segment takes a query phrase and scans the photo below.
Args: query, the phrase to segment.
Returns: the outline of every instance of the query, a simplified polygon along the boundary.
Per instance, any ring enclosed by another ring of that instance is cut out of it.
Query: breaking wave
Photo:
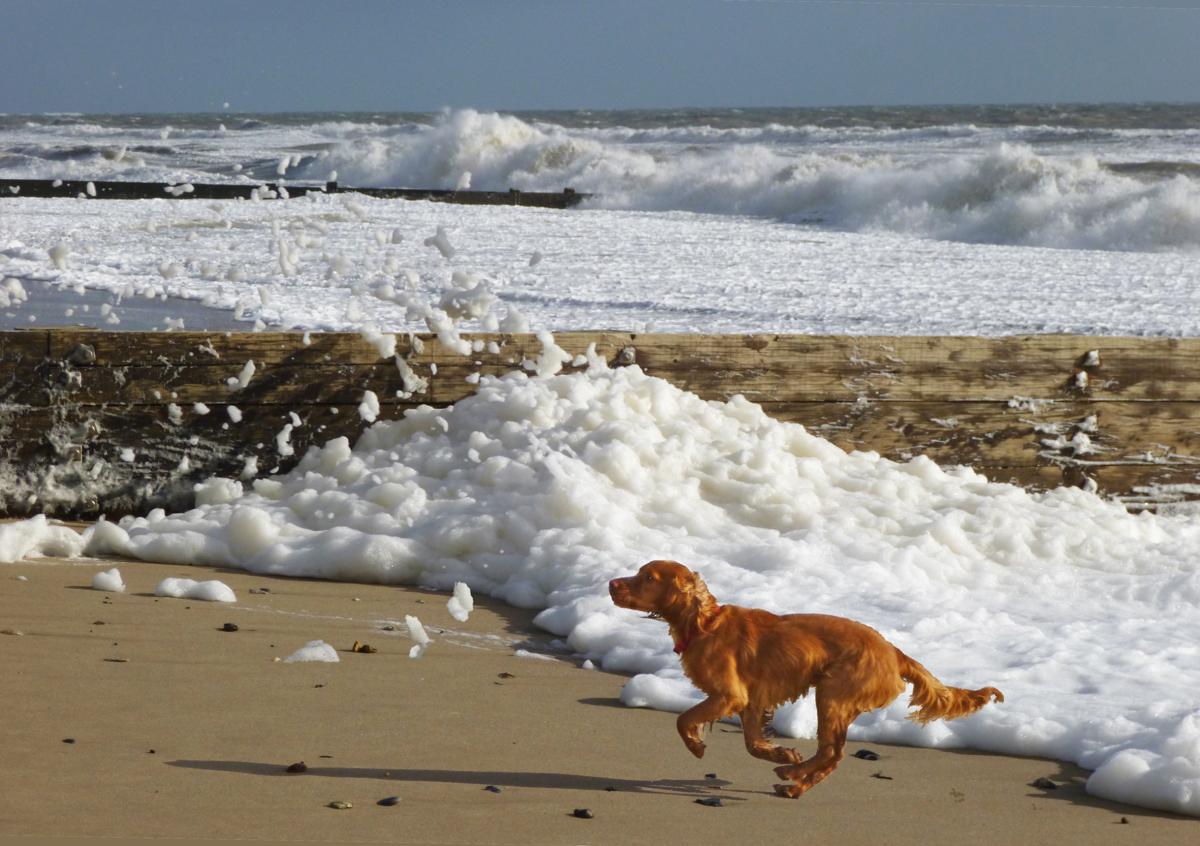
[[[1045,155],[1017,138],[1048,134],[1049,128],[977,129],[969,126],[898,130],[833,130],[771,126],[752,129],[573,129],[501,115],[464,110],[445,113],[434,123],[384,135],[364,134],[335,142],[326,158],[316,160],[299,176],[323,179],[335,171],[344,184],[559,191],[566,186],[596,195],[593,204],[608,208],[762,216],[855,231],[887,231],[955,241],[1049,247],[1144,251],[1200,249],[1200,182],[1181,174],[1155,180],[1112,171],[1093,154]],[[940,148],[939,139],[968,137],[994,141],[983,146]],[[1095,140],[1095,133],[1062,130],[1079,143]]]

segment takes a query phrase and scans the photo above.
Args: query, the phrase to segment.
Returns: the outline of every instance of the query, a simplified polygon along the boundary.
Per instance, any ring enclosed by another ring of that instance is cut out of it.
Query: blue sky
[[[602,108],[1010,102],[1193,101],[1200,99],[1200,0],[1071,0],[1055,5],[957,2],[756,0],[735,3],[718,0],[436,0],[321,2],[269,0],[0,0],[0,112],[89,111],[221,111],[227,101],[231,111],[418,110],[468,106],[486,109]]]

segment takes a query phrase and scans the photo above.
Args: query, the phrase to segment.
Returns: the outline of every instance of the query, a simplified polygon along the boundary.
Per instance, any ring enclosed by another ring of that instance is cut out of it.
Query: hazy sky
[[[86,111],[220,111],[228,101],[231,111],[430,110],[445,106],[505,109],[1161,100],[1200,101],[1200,0],[1065,0],[1061,3],[917,2],[658,0],[423,0],[340,2],[333,0],[0,0],[0,112]]]

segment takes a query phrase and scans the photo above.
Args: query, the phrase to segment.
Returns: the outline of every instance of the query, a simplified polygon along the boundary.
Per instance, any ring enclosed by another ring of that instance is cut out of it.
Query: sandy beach
[[[746,755],[736,726],[715,727],[704,760],[694,760],[677,740],[672,714],[621,706],[622,675],[582,669],[569,655],[550,660],[517,655],[518,650],[552,655],[551,638],[531,625],[532,614],[480,598],[468,622],[458,624],[446,610],[447,595],[416,589],[269,577],[162,564],[41,559],[0,567],[0,653],[6,709],[0,777],[0,838],[59,843],[88,838],[497,844],[782,842],[796,838],[838,844],[975,843],[1181,843],[1196,834],[1196,821],[1093,799],[1083,791],[1084,770],[1055,761],[855,743],[847,751],[869,748],[880,755],[876,762],[849,757],[829,780],[797,802],[773,797],[770,767]],[[239,596],[233,605],[152,596],[159,579],[176,576],[225,581]],[[278,661],[315,638],[338,648],[340,663],[286,663]],[[421,660],[410,659],[404,614],[420,616],[435,641]],[[123,595],[90,589],[92,574],[117,563],[128,587]],[[350,652],[356,639],[377,648],[373,655]],[[1031,786],[1039,777],[1057,783],[1055,791]],[[308,771],[288,775],[287,766],[304,761]],[[375,804],[389,795],[400,798],[391,808]],[[591,820],[572,816],[577,808],[591,809]],[[335,800],[353,803],[349,810],[328,807]],[[719,797],[720,808],[696,803]]]

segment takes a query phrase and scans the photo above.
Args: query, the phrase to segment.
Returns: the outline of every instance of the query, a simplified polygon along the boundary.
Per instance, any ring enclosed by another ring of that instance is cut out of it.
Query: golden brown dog
[[[918,708],[909,718],[923,724],[934,719],[955,719],[976,711],[991,700],[1003,701],[1003,693],[992,687],[970,690],[946,686],[867,625],[843,617],[809,614],[776,615],[763,610],[718,605],[699,576],[678,562],[657,560],[645,564],[636,575],[609,582],[610,595],[617,606],[644,611],[667,622],[685,673],[708,698],[679,716],[677,726],[684,743],[697,758],[705,751],[699,727],[736,713],[741,719],[746,747],[752,756],[779,763],[774,772],[791,783],[775,785],[777,794],[795,799],[829,775],[842,759],[848,727],[862,713],[885,706],[905,690],[905,681],[913,683],[912,704]],[[793,749],[769,743],[763,736],[764,715],[780,704],[800,697],[815,686],[818,717],[818,751],[807,762]]]

